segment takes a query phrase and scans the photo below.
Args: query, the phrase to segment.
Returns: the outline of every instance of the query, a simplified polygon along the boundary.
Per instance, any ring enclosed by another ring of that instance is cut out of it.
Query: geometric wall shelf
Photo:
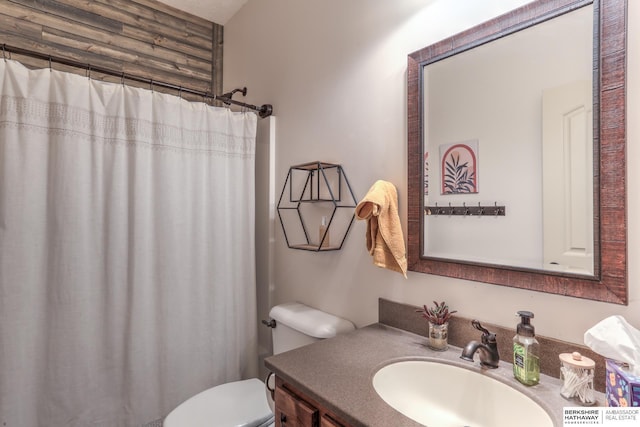
[[[316,161],[290,167],[282,189],[277,209],[280,221],[288,248],[312,251],[331,251],[341,249],[355,217],[355,210],[357,202],[345,173],[341,165]]]

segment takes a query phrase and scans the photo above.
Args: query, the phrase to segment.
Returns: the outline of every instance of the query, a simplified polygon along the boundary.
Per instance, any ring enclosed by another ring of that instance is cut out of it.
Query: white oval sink
[[[522,424],[522,420],[526,420],[526,425],[540,427],[553,427],[553,421],[544,409],[523,393],[497,380],[475,371],[452,365],[430,361],[414,360],[397,362],[386,366],[377,371],[373,378],[374,389],[387,404],[406,416],[421,424],[432,427],[462,426],[479,427],[511,427]]]

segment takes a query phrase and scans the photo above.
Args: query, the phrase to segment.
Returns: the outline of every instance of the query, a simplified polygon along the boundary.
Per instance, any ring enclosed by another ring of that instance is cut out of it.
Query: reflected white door
[[[593,158],[592,95],[590,82],[577,82],[543,91],[543,210],[544,258],[545,266],[562,270],[593,274]]]

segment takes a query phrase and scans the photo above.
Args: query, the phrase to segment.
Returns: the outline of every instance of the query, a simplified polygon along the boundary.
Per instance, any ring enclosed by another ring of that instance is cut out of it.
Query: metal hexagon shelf
[[[314,251],[325,251],[340,250],[353,223],[357,201],[341,165],[317,161],[290,167],[278,203],[277,211],[288,248]],[[310,233],[308,224],[318,224],[317,238]],[[284,196],[288,188],[288,197]]]

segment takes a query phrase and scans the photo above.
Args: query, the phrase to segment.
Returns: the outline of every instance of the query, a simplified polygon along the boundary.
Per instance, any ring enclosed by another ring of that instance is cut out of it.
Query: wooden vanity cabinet
[[[311,427],[318,426],[319,415],[319,411],[314,407],[282,387],[276,387],[275,394],[275,413],[276,427]]]
[[[337,422],[327,414],[324,414],[321,419],[320,422],[320,427],[345,427],[345,425]]]
[[[276,377],[276,385],[274,397],[275,405],[275,427],[350,427],[346,423],[339,421],[339,418],[335,416],[328,411],[321,405],[306,396],[287,383],[284,383],[280,378]]]

